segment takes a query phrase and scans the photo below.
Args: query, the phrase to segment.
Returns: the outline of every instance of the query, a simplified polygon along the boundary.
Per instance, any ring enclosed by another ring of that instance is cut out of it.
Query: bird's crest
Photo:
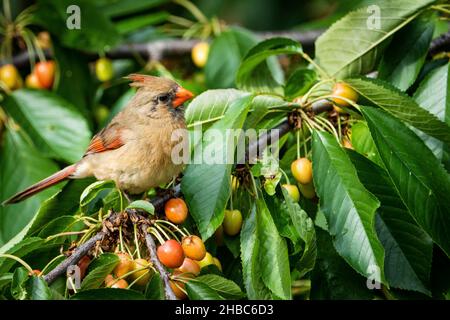
[[[149,88],[155,90],[166,88],[168,89],[177,84],[173,80],[166,78],[140,74],[130,74],[125,78],[132,81],[130,84],[131,87],[139,87],[137,88],[144,87]]]

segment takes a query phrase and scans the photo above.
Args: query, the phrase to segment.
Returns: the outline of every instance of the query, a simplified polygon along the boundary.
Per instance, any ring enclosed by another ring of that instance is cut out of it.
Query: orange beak
[[[176,108],[181,105],[186,101],[194,97],[194,94],[188,90],[181,87],[179,87],[176,92],[175,95],[175,97],[172,102],[173,107]]]

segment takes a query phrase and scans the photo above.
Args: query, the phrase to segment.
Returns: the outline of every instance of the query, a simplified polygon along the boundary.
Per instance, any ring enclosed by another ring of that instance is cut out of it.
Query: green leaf
[[[71,180],[57,193],[50,198],[44,201],[34,216],[28,224],[9,241],[0,248],[0,253],[4,253],[13,246],[18,243],[26,236],[35,235],[44,227],[59,217],[62,212],[67,215],[76,213],[79,208],[79,198],[81,193],[91,180],[92,179],[85,179],[83,180]]]
[[[84,190],[80,197],[80,207],[84,207],[88,205],[91,201],[95,199],[102,190],[108,189],[115,188],[115,184],[114,181],[109,180],[107,181],[97,181],[91,184],[86,188]]]
[[[221,296],[227,299],[239,299],[243,297],[243,293],[237,284],[232,281],[220,276],[212,274],[207,274],[209,275],[199,276],[194,280],[206,285],[218,293]]]
[[[257,232],[256,211],[256,204],[250,212],[244,221],[240,234],[241,242],[241,255],[243,279],[247,295],[250,300],[271,299],[271,293],[262,280],[259,260],[260,250],[260,239]]]
[[[272,38],[259,43],[248,52],[241,63],[236,76],[236,84],[238,88],[245,90],[256,92],[274,92],[282,94],[283,92],[281,84],[273,75],[270,65],[266,64],[266,59],[272,56],[283,54],[301,54],[303,51],[300,43],[291,39],[283,38]]]
[[[265,285],[277,296],[283,299],[291,299],[291,283],[289,262],[286,242],[279,234],[275,224],[263,198],[260,196],[256,201],[256,225],[260,248],[259,251],[259,260],[261,273],[261,277]]]
[[[96,7],[92,1],[84,0],[79,0],[75,2],[79,9],[80,29],[73,28],[69,29],[67,22],[73,23],[73,14],[78,12],[67,11],[70,6],[74,4],[72,0],[62,0],[58,1],[46,0],[38,0],[38,10],[34,13],[33,18],[35,23],[43,27],[59,39],[60,43],[69,48],[78,49],[83,51],[98,52],[103,52],[108,50],[118,44],[120,37],[114,25],[101,9]]]
[[[19,89],[13,92],[5,101],[5,108],[7,112],[25,131],[32,138],[34,143],[42,154],[61,160],[68,162],[76,162],[81,158],[90,141],[91,133],[86,120],[73,105],[59,97],[54,93],[42,90]]]
[[[363,184],[380,200],[380,206],[376,221],[376,227],[379,238],[385,249],[385,273],[388,283],[393,287],[402,289],[419,291],[430,296],[429,287],[433,244],[432,240],[415,222],[404,205],[389,177],[384,169],[354,152],[348,151],[350,157],[357,170],[358,176]]]
[[[245,123],[244,128],[254,129],[258,129],[262,127],[260,127],[261,121],[263,121],[265,117],[273,118],[273,113],[270,112],[275,108],[286,105],[286,103],[283,99],[277,96],[269,95],[257,95],[252,102],[251,108],[251,112],[247,118]],[[266,128],[272,128],[271,126]]]
[[[189,126],[194,126],[198,124],[209,123],[219,120],[223,117],[231,104],[236,100],[247,95],[245,92],[234,89],[219,89],[215,90],[209,90],[204,92],[195,98],[188,106],[185,113],[186,123]]]
[[[366,78],[364,79],[347,79],[345,82],[355,89],[362,96],[376,106],[381,108],[392,115],[411,125],[429,135],[450,144],[450,126],[441,121],[434,115],[422,108],[411,98],[397,89],[386,83],[379,80]]]
[[[450,81],[449,72],[450,64],[447,64],[431,71],[421,83],[414,95],[414,100],[423,108],[433,114],[439,119],[450,125]],[[415,131],[432,151],[437,158],[441,160],[448,171],[450,171],[450,150],[448,146],[444,146],[442,142],[421,132]]]
[[[450,203],[446,200],[450,192],[450,178],[439,162],[418,136],[413,133],[407,126],[383,111],[367,107],[363,107],[362,112],[368,123],[373,138],[390,177],[401,198],[411,214],[416,221],[449,256],[450,254],[450,215]]]
[[[367,279],[355,272],[338,254],[333,246],[332,240],[331,236],[319,228],[316,230],[317,236],[317,242],[318,256],[316,264],[311,276],[311,287],[310,300],[341,300],[345,299],[358,300],[367,300],[373,298],[373,293],[367,287]]]
[[[152,215],[154,215],[155,209],[153,205],[153,204],[148,201],[142,200],[138,200],[134,201],[127,206],[126,209],[137,209],[145,211],[149,214]]]
[[[376,235],[375,228],[375,212],[379,205],[379,201],[360,183],[355,169],[346,153],[340,146],[335,138],[329,134],[315,131],[313,135],[313,173],[316,192],[319,197],[320,208],[327,219],[329,232],[332,236],[334,245],[338,253],[358,272],[362,275],[373,278],[379,282],[384,282],[384,250]]]
[[[229,88],[234,86],[235,79],[235,75],[239,67],[241,60],[249,50],[253,46],[258,42],[257,38],[250,32],[244,29],[234,27],[223,32],[212,41],[210,48],[207,63],[205,67],[205,71],[206,83],[209,88]]]
[[[376,1],[376,9],[379,9],[379,17],[374,10],[374,6],[363,7],[351,12],[335,23],[323,34],[315,42],[317,62],[332,76],[343,78],[355,75],[365,74],[373,70],[381,54],[386,43],[395,33],[414,19],[419,14],[421,9],[434,2],[434,0],[418,0],[414,1],[406,0],[399,0],[395,1],[395,11],[392,6],[392,1],[386,0]],[[378,20],[380,24],[380,30],[376,24]]]
[[[102,12],[107,16],[115,18],[142,12],[149,9],[156,7],[168,2],[168,0],[142,0],[138,1],[132,0],[97,0],[96,3],[100,7]]]
[[[163,282],[160,276],[159,277],[159,273],[155,273],[152,277],[150,281],[148,283],[145,290],[145,298],[149,300],[165,300],[165,294]]]
[[[293,72],[286,82],[284,89],[284,96],[292,99],[303,95],[310,89],[317,79],[317,75],[315,71],[310,69],[303,68],[299,68]]]
[[[73,216],[62,216],[56,218],[43,227],[41,231],[38,234],[39,237],[44,239],[52,235],[58,234],[59,233],[71,231],[76,231],[73,229],[75,225],[76,227],[76,222],[78,222],[77,218]],[[85,226],[82,222],[81,224],[85,227]]]
[[[27,290],[29,298],[29,299],[34,300],[52,300],[53,296],[51,291],[43,277],[33,276],[28,279],[27,284]]]
[[[182,190],[187,202],[191,214],[196,223],[203,240],[208,239],[222,222],[224,214],[224,209],[230,195],[231,185],[230,179],[232,166],[229,160],[231,155],[234,155],[234,148],[230,149],[230,140],[234,138],[234,134],[228,129],[238,129],[242,128],[245,118],[249,109],[253,96],[249,94],[233,101],[222,119],[214,124],[204,135],[204,139],[201,150],[196,150],[195,153],[202,155],[202,160],[211,156],[209,152],[217,150],[223,150],[221,159],[217,159],[218,164],[208,164],[206,160],[199,164],[193,163],[188,166],[184,173],[181,185]],[[208,136],[218,136],[219,131],[221,134],[221,142],[216,139],[208,139]]]
[[[0,172],[1,178],[0,199],[3,201],[34,183],[54,173],[59,168],[51,160],[43,158],[31,143],[28,138],[21,129],[16,130],[12,128],[4,133],[4,143],[0,157]],[[0,206],[0,246],[4,245],[18,234],[29,222],[33,217],[38,209],[41,202],[53,194],[57,189],[57,187],[52,187],[24,201],[17,204],[5,206]],[[24,237],[14,242],[16,243]]]
[[[188,296],[190,300],[226,300],[221,296],[214,290],[207,285],[200,282],[194,281],[188,281],[185,286],[187,293]]]
[[[5,273],[0,275],[0,290],[1,290],[6,286],[12,283],[13,275],[12,273]]]
[[[116,23],[116,27],[119,33],[123,35],[123,34],[127,34],[132,32],[149,26],[158,24],[166,21],[169,16],[169,13],[164,11],[154,13],[144,14],[122,20]]]
[[[294,202],[285,189],[281,188],[290,216],[293,226],[304,243],[304,247],[302,255],[298,263],[298,267],[297,268],[299,272],[298,278],[302,277],[314,268],[317,255],[316,238],[314,223],[308,216],[306,212],[302,209],[298,203]]]
[[[17,300],[22,300],[26,299],[27,295],[27,292],[26,283],[29,277],[29,273],[27,269],[23,267],[19,267],[14,270],[14,271],[12,279],[10,291],[12,296],[13,297]]]
[[[404,28],[395,34],[380,63],[378,78],[389,82],[399,89],[403,91],[407,90],[415,81],[425,61],[434,30],[434,21],[427,15],[413,21]]]
[[[89,68],[89,61],[87,56],[78,51],[64,48],[55,41],[53,43],[53,49],[55,53],[55,57],[58,67],[61,71],[55,85],[55,91],[59,96],[72,103],[86,119],[90,119],[91,115],[88,107],[92,106],[95,88]]]
[[[29,237],[16,244],[8,250],[4,250],[1,247],[0,254],[4,254],[4,253],[15,256],[21,258],[25,256],[29,253],[43,246],[44,242],[42,239],[35,237]],[[7,272],[18,262],[9,258],[0,258],[0,275]]]
[[[142,293],[131,289],[106,288],[101,288],[99,289],[92,289],[78,292],[69,299],[73,300],[146,300]]]
[[[86,290],[99,288],[103,284],[105,277],[113,271],[115,267],[119,262],[119,258],[116,254],[110,253],[104,253],[98,257],[90,263],[88,268],[88,272],[81,285],[81,290]]]
[[[374,142],[370,134],[370,132],[366,122],[362,121],[358,121],[352,125],[351,130],[352,134],[351,135],[351,140],[354,150],[363,155],[372,161],[379,165],[383,166],[382,160],[379,155]]]

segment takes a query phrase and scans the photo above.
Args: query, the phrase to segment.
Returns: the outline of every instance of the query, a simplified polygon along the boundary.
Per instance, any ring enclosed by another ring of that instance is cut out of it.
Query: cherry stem
[[[30,265],[28,265],[25,261],[18,257],[10,254],[0,254],[0,258],[8,258],[14,260],[18,262],[24,267],[31,273],[33,273],[33,270]]]
[[[141,259],[141,255],[140,251],[139,244],[137,236],[137,225],[135,224],[133,224],[134,238],[135,245],[137,249],[137,253],[138,259]]]
[[[280,167],[279,169],[282,174],[283,175],[285,179],[287,184],[290,185],[290,181],[289,178],[284,170]]]
[[[179,227],[169,221],[165,220],[157,219],[159,220],[155,220],[155,223],[163,223],[167,224],[172,227],[184,237],[185,237],[190,234],[189,233],[185,234]]]
[[[230,209],[233,210],[233,189],[232,192],[230,194]],[[232,177],[230,174],[230,182],[231,182],[230,184],[232,185]]]
[[[47,237],[46,240],[47,241],[49,241],[55,238],[63,236],[73,235],[77,235],[84,234],[88,232],[88,230],[84,230],[82,231],[64,232],[52,235]]]
[[[127,286],[127,289],[129,289],[136,283],[150,272],[148,269],[147,272],[144,273],[132,282]],[[148,268],[143,268],[146,269]]]
[[[155,222],[155,225],[159,228],[162,228],[175,238],[178,242],[179,240],[179,239],[177,235],[168,227],[163,224],[156,224]],[[161,229],[159,230],[163,231]]]
[[[155,224],[155,226],[161,233],[165,238],[166,240],[170,240],[170,238],[166,232],[164,230],[159,224]]]
[[[309,55],[303,52],[301,54],[303,58],[313,65],[323,76],[325,76],[326,79],[330,79],[331,77],[326,71],[315,62],[311,58]]]
[[[124,252],[123,238],[122,231],[122,227],[120,224],[119,229],[119,237],[120,251],[123,252]]]
[[[303,101],[307,101],[307,100],[312,93],[313,93],[316,88],[326,83],[330,82],[334,82],[334,79],[324,79],[326,80],[322,80],[312,86],[309,90],[303,97]]]
[[[162,238],[158,232],[158,230],[153,227],[150,227],[149,230],[149,232],[157,238],[158,242],[162,245],[164,242],[163,238]]]
[[[45,272],[53,262],[62,257],[65,257],[63,256],[65,255],[61,254],[59,255],[54,258],[44,266],[44,267],[40,273],[41,274],[45,274]]]

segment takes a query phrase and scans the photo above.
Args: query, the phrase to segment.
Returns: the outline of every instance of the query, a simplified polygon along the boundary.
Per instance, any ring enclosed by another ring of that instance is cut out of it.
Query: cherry
[[[44,62],[38,62],[35,66],[34,72],[36,75],[40,83],[44,88],[49,89],[52,87],[54,79],[55,73],[55,62],[53,61],[46,61]]]
[[[187,297],[186,293],[183,291],[185,287],[185,284],[182,282],[181,281],[169,280],[170,287],[171,287],[176,297],[180,300],[186,299]]]
[[[300,198],[300,194],[298,189],[296,185],[287,184],[283,184],[282,187],[287,191],[289,195],[294,201],[294,202],[298,202]]]
[[[28,274],[31,276],[40,276],[41,274],[41,270],[37,269],[33,269],[35,270],[31,270],[33,271]]]
[[[192,48],[191,55],[192,59],[194,63],[197,67],[202,68],[206,65],[208,57],[209,51],[209,44],[206,42],[199,42]]]
[[[40,48],[45,50],[46,49],[50,49],[51,45],[51,39],[50,34],[46,31],[42,31],[38,33],[37,38],[37,43]]]
[[[202,240],[197,236],[195,235],[189,235],[191,236],[184,237],[182,240],[182,246],[184,253],[187,257],[198,261],[203,259],[206,253],[206,249],[204,244]]]
[[[80,270],[80,278],[82,279],[85,277],[87,270],[88,267],[91,261],[91,260],[89,256],[85,255],[79,260],[78,264],[77,264]]]
[[[160,245],[157,250],[157,255],[162,264],[169,268],[177,268],[181,266],[185,258],[182,246],[176,240],[170,239],[172,240],[167,240],[164,244]]]
[[[0,68],[0,80],[7,88],[11,90],[15,89],[20,86],[20,82],[21,82],[20,76],[15,66],[11,64],[6,64]]]
[[[34,72],[26,76],[25,83],[28,88],[40,89],[44,89],[44,88],[39,81],[39,80]]]
[[[186,257],[184,260],[182,265],[177,269],[176,270],[183,274],[185,273],[189,274],[198,275],[200,272],[200,267],[198,264],[198,263],[191,259]]]
[[[240,232],[242,224],[242,215],[240,211],[238,210],[225,210],[224,214],[223,227],[224,231],[227,235],[234,236],[236,235]]]
[[[355,102],[358,100],[358,93],[353,89],[351,87],[344,83],[336,83],[333,88],[332,91],[332,95],[336,96],[340,96],[347,99],[352,101]],[[340,106],[346,107],[351,105],[348,101],[341,99],[337,98],[333,98],[332,101]]]
[[[169,200],[168,200],[165,205],[165,214],[168,220],[176,224],[180,224],[184,222],[187,218],[188,214],[188,209],[184,200],[180,198],[173,198]]]
[[[128,285],[127,281],[123,279],[120,279],[116,281],[114,277],[110,274],[109,273],[106,277],[104,282],[105,282],[106,287],[114,288],[127,289]]]
[[[209,265],[210,265],[214,264],[214,260],[212,255],[208,252],[207,252],[205,256],[202,260],[198,261],[197,262],[201,269],[202,268],[203,268]]]
[[[153,274],[152,270],[150,267],[151,263],[148,261],[144,259],[135,259],[133,262],[133,269],[138,271],[133,272],[130,276],[133,280],[138,280],[134,283],[140,286],[145,286],[148,282]],[[146,268],[144,269],[141,268]],[[138,269],[143,269],[141,270]]]
[[[116,277],[121,277],[131,271],[134,267],[134,263],[133,261],[127,253],[123,252],[120,252],[116,254],[118,255],[120,261],[116,266],[113,272]]]
[[[114,74],[113,66],[111,60],[105,57],[103,57],[97,60],[95,65],[96,75],[99,80],[103,82],[111,80],[113,78]]]
[[[106,287],[111,287],[111,286],[115,279],[114,278],[111,274],[108,274],[105,278],[104,282],[105,282]]]
[[[300,158],[296,160],[291,164],[291,170],[292,174],[296,180],[302,184],[307,184],[311,182],[313,178],[312,173],[312,164],[310,160],[306,158]]]
[[[343,137],[341,142],[343,147],[349,149],[353,149],[353,148],[352,144],[348,138],[344,137]]]

